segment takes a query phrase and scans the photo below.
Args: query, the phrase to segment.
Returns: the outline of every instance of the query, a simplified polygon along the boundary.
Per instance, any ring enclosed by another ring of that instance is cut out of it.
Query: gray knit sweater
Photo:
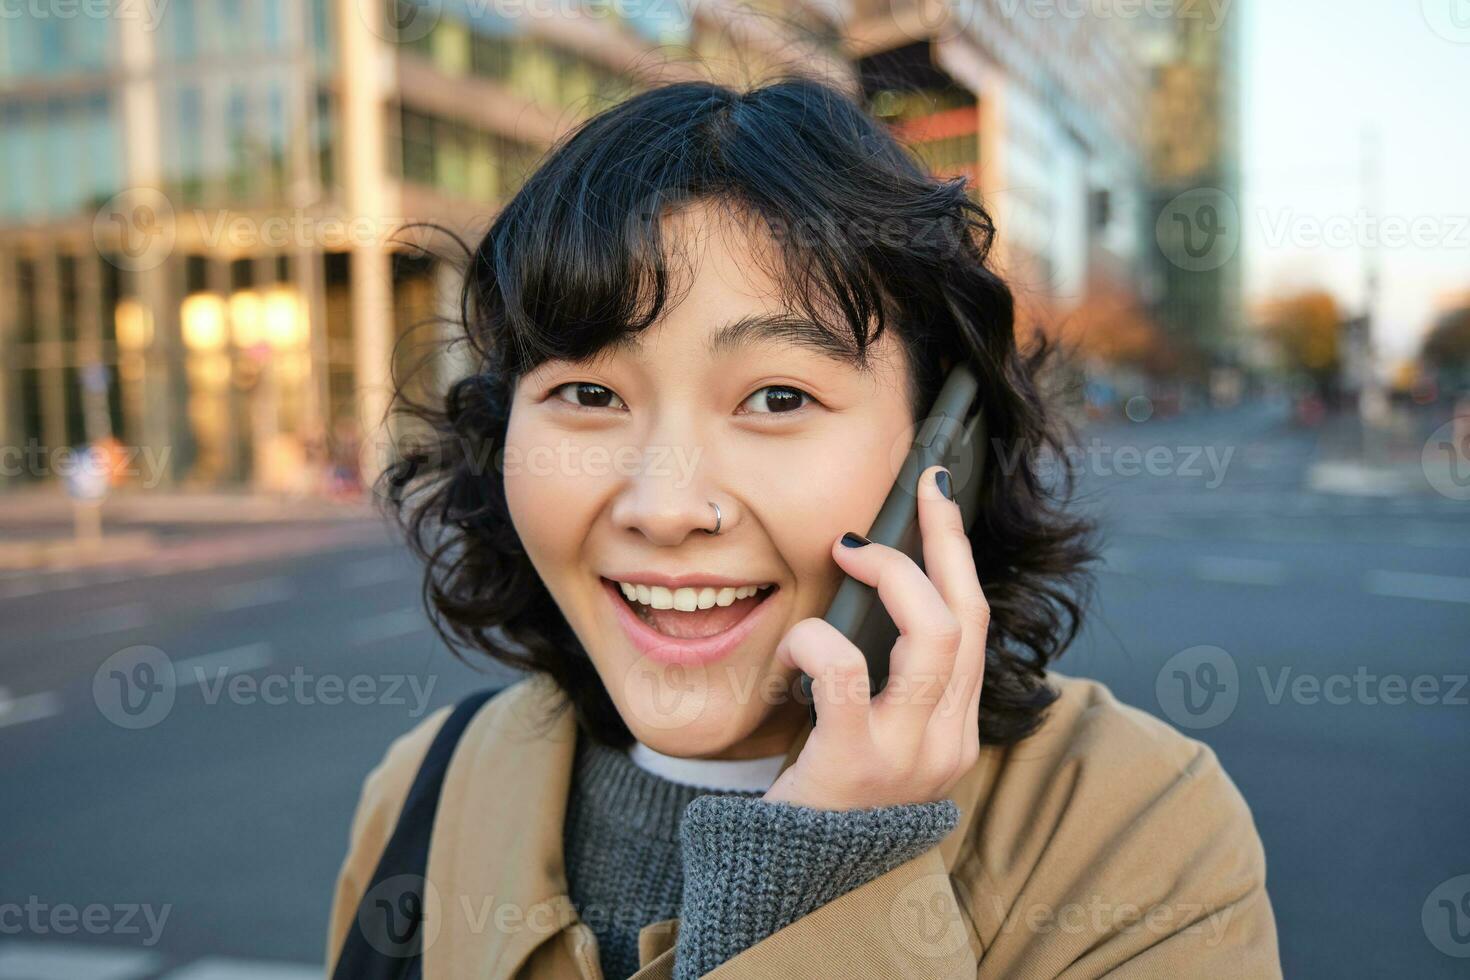
[[[952,800],[836,812],[761,800],[761,793],[688,786],[643,770],[624,751],[614,750],[579,733],[574,774],[563,832],[569,893],[580,917],[596,934],[600,959],[607,980],[624,980],[638,970],[638,934],[645,925],[677,916],[680,920],[675,952],[675,980],[700,977],[736,954],[832,900],[931,848],[956,826],[960,812]]]

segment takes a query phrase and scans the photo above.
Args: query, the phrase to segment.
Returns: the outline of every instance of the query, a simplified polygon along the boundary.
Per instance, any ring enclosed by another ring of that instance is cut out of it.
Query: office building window
[[[0,113],[0,172],[25,178],[6,180],[0,194],[0,217],[22,221],[75,214],[95,209],[119,189],[121,148],[109,96],[103,95],[57,97],[7,106]]]
[[[447,195],[487,203],[502,202],[516,191],[541,152],[535,148],[500,135],[478,130],[464,124],[403,107],[396,114],[397,126],[389,126],[389,138],[397,143],[396,152],[390,146],[389,159],[397,161],[396,175],[406,181],[431,187]]]
[[[0,15],[0,78],[17,79],[32,77],[49,77],[106,70],[113,62],[113,18],[78,16],[64,19],[54,16],[38,16],[25,4],[16,4]]]
[[[172,142],[174,153],[174,178],[181,203],[195,205],[203,202],[206,176],[203,154],[205,134],[201,91],[193,86],[178,91],[174,131]]]
[[[337,136],[336,101],[332,93],[324,89],[319,89],[316,94],[316,115],[314,127],[315,148],[318,158],[320,184],[325,190],[337,187],[337,177],[335,143]]]

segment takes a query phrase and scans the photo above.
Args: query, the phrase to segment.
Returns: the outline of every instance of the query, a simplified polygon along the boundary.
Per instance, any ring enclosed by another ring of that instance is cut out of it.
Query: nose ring
[[[722,517],[721,511],[719,505],[712,501],[708,501],[714,509],[716,516],[716,523],[714,529],[703,529],[707,534],[714,535],[721,533]]]

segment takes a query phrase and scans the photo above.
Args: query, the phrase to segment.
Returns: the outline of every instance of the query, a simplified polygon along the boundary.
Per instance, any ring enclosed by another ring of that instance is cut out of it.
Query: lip
[[[761,624],[773,597],[769,596],[756,605],[745,617],[728,630],[710,637],[687,639],[670,637],[658,632],[642,621],[626,602],[616,583],[605,578],[600,581],[609,600],[613,605],[620,624],[633,645],[648,658],[664,664],[700,665],[717,661],[732,652]]]
[[[602,577],[616,582],[620,581],[651,586],[658,585],[672,590],[685,587],[709,587],[718,588],[765,584],[766,580],[743,578],[695,573],[673,574],[664,574],[653,572],[632,572],[625,574],[610,573]]]

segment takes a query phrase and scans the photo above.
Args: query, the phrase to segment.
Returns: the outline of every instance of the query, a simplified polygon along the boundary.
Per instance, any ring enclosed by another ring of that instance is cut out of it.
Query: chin
[[[757,694],[759,685],[747,696],[724,684],[708,685],[697,675],[705,672],[683,668],[664,678],[650,677],[643,683],[628,686],[617,703],[619,711],[635,738],[654,750],[667,755],[685,758],[708,757],[720,754],[750,737],[772,707],[761,702]]]

